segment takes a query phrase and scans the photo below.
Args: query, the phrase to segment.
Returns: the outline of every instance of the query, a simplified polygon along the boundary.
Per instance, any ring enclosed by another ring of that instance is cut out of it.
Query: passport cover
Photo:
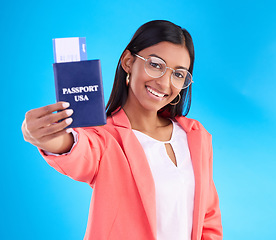
[[[72,116],[73,122],[66,128],[97,126],[106,124],[106,115],[104,102],[102,78],[100,60],[90,60],[86,61],[71,62],[55,63],[53,65],[55,84],[56,96],[56,101],[65,101],[71,103],[69,108],[75,110]]]

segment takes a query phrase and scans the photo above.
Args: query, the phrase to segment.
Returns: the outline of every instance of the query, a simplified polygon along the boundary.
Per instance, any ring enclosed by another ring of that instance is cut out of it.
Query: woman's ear
[[[127,73],[131,73],[131,70],[133,62],[133,56],[129,50],[125,50],[123,54],[122,53],[121,61],[121,65],[125,72]]]

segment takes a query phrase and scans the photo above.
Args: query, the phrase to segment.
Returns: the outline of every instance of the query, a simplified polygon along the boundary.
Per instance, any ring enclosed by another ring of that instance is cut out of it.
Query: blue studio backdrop
[[[88,55],[88,59],[101,59],[105,99],[106,103],[111,91],[116,65],[123,50],[138,27],[148,21],[158,19],[169,20],[187,29],[193,37],[196,53],[192,101],[192,106],[188,117],[198,119],[213,136],[214,158],[214,178],[219,196],[225,240],[249,240],[270,239],[274,236],[276,208],[275,176],[276,132],[276,99],[275,95],[276,83],[276,4],[274,0],[255,1],[243,0],[223,1],[215,0],[205,1],[201,0],[189,1],[184,0],[158,1],[96,1],[92,0],[76,1],[53,0],[45,1],[6,1],[1,4],[0,24],[1,80],[1,158],[0,239],[63,239],[74,240],[83,238],[85,231],[92,191],[88,185],[73,180],[60,174],[46,164],[35,147],[23,140],[21,126],[25,113],[31,109],[54,103],[55,95],[52,64],[53,60],[52,39],[64,37],[86,37]]]

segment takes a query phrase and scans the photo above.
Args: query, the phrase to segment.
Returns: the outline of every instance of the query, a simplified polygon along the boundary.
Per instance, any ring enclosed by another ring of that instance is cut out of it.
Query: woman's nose
[[[166,71],[163,76],[160,77],[156,79],[156,82],[160,85],[165,88],[169,88],[171,85],[171,75],[172,73],[170,69],[166,69]]]

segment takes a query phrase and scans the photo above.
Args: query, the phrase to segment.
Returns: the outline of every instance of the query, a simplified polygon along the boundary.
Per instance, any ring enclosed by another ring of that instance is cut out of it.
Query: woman
[[[191,35],[185,30],[168,21],[151,21],[141,26],[136,32],[120,58],[111,95],[107,105],[107,122],[105,126],[71,129],[64,130],[73,121],[70,117],[72,113],[67,103],[61,102],[27,112],[22,128],[25,140],[40,148],[40,152],[47,162],[58,171],[76,180],[86,182],[93,188],[90,210],[85,239],[135,239],[139,240],[192,239],[222,239],[222,229],[218,198],[212,178],[212,153],[211,136],[198,121],[186,118],[181,114],[187,115],[190,107],[194,51]],[[54,124],[61,119],[65,120]]]

